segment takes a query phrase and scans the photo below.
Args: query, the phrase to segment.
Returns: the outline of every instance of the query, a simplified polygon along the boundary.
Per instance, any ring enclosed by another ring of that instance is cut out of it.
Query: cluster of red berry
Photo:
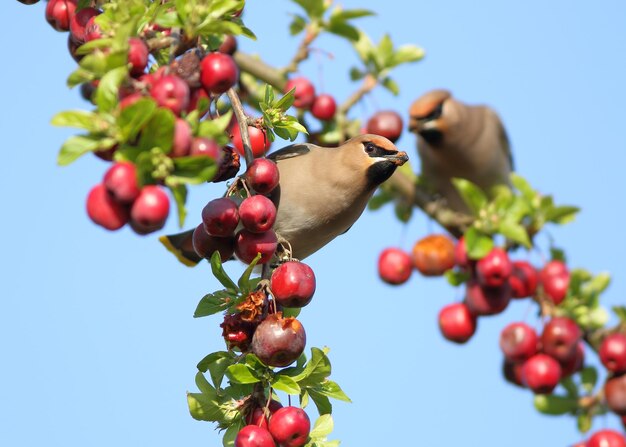
[[[504,249],[496,247],[480,260],[468,259],[465,241],[462,236],[456,244],[445,235],[430,235],[417,242],[413,249],[413,256],[398,248],[386,248],[379,257],[378,270],[382,281],[395,285],[408,281],[414,267],[425,276],[438,276],[455,267],[467,276],[464,301],[444,306],[440,311],[438,320],[440,329],[445,338],[456,343],[465,343],[473,336],[477,328],[478,317],[498,314],[504,311],[512,299],[532,298],[547,308],[555,309],[566,299],[571,276],[566,264],[558,260],[549,261],[539,270],[525,260],[512,261]],[[562,379],[582,369],[585,357],[585,346],[582,330],[575,321],[564,316],[552,316],[544,325],[540,335],[530,326],[522,321],[508,324],[501,332],[499,345],[504,354],[503,373],[506,380],[516,385],[529,388],[536,394],[551,394]],[[618,332],[607,335],[600,345],[599,354],[602,363],[610,373],[604,387],[604,398],[609,409],[621,416],[626,425],[626,335]],[[620,433],[605,430],[597,433],[588,440],[587,446],[626,446],[626,441]]]

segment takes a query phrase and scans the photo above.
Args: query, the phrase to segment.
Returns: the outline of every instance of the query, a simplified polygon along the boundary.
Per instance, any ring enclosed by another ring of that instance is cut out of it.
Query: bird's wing
[[[314,145],[307,143],[296,143],[298,144],[293,144],[280,149],[267,155],[267,158],[275,162],[281,160],[295,157],[303,155],[308,153]]]

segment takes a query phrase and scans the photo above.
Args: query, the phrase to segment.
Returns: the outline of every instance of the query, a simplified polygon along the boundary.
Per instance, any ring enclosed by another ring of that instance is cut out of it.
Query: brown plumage
[[[274,228],[279,238],[290,242],[293,258],[302,259],[312,254],[349,229],[361,215],[377,186],[389,178],[397,167],[409,160],[405,152],[400,152],[388,139],[375,135],[368,134],[358,136],[335,148],[328,148],[306,143],[290,145],[269,155],[277,164],[280,176],[280,186],[269,196],[277,206],[277,216]],[[188,265],[199,262],[200,258],[188,249],[191,231],[182,234],[162,237],[162,242]]]
[[[509,176],[513,167],[513,163],[508,139],[500,118],[491,108],[483,105],[468,105],[458,101],[446,90],[433,90],[423,95],[412,104],[409,112],[410,116],[409,129],[417,134],[418,140],[418,151],[421,161],[421,174],[423,179],[432,190],[446,200],[447,206],[459,211],[468,210],[451,181],[455,177],[464,178],[476,184],[487,192],[494,186],[500,184],[509,185]]]

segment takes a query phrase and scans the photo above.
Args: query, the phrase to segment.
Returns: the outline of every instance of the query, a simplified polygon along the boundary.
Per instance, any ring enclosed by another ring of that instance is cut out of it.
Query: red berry
[[[516,322],[508,325],[503,329],[500,335],[500,347],[508,361],[519,362],[527,359],[536,354],[538,349],[538,337],[534,329],[522,322]]]
[[[561,378],[561,368],[559,364],[555,359],[548,355],[539,353],[533,356],[524,362],[522,369],[522,374],[523,382],[536,394],[548,394],[552,392]]]
[[[442,334],[446,339],[456,343],[464,343],[470,339],[476,331],[477,323],[476,317],[472,314],[464,303],[455,303],[443,307],[439,313],[438,322]]]
[[[140,193],[140,189],[138,184],[136,168],[134,164],[129,162],[118,162],[113,165],[105,174],[103,182],[107,190],[116,201],[126,204],[130,204],[137,198]]]
[[[57,31],[63,32],[64,31],[69,31],[70,27],[70,18],[74,15],[77,4],[77,0],[49,0],[46,6],[45,15],[46,19],[51,26]]]
[[[214,140],[202,137],[194,137],[191,142],[190,155],[193,156],[205,156],[210,158],[214,160],[219,163],[219,162],[222,157],[222,150],[219,146]]]
[[[271,418],[269,424],[269,431],[276,442],[282,447],[300,447],[305,444],[308,438],[310,430],[310,420],[305,411],[297,407],[290,406],[279,409]]]
[[[219,198],[210,201],[202,210],[202,218],[204,227],[209,235],[220,237],[232,236],[239,223],[239,216],[237,204],[229,198]]]
[[[234,447],[277,447],[271,435],[267,429],[253,425],[247,425],[240,430],[237,435],[234,442]]]
[[[601,430],[592,435],[587,442],[586,447],[626,447],[626,440],[622,434],[616,431],[608,429],[604,429],[606,430]]]
[[[284,90],[284,94],[295,88],[294,97],[294,106],[298,108],[309,109],[312,105],[315,99],[315,89],[312,83],[306,77],[296,77],[287,81]]]
[[[387,248],[381,252],[378,261],[378,271],[380,278],[388,284],[397,285],[404,283],[410,278],[412,271],[412,260],[409,254],[398,248]]]
[[[226,35],[222,43],[218,48],[218,52],[227,54],[232,55],[236,52],[237,48],[237,40],[234,36],[230,35]]]
[[[248,130],[250,138],[251,149],[254,157],[257,158],[262,157],[270,148],[271,144],[264,130],[249,125]],[[232,142],[238,153],[243,156],[244,152],[243,144],[239,127],[237,124],[231,128],[232,138]]]
[[[366,131],[369,133],[383,136],[394,142],[398,140],[402,133],[403,127],[403,121],[400,115],[396,112],[392,110],[386,111],[379,111],[370,118],[366,125]]]
[[[178,76],[170,75],[166,75],[155,81],[150,92],[151,96],[155,99],[158,105],[169,109],[176,115],[180,115],[182,111],[187,108],[189,101],[189,88],[187,83]]]
[[[247,264],[251,263],[259,252],[262,255],[257,264],[263,264],[268,262],[276,250],[277,246],[277,239],[276,235],[272,230],[262,233],[253,233],[245,229],[241,229],[236,236],[236,247],[235,252],[237,257],[243,262]]]
[[[200,82],[207,93],[221,94],[225,92],[236,83],[239,75],[239,71],[236,63],[230,55],[218,52],[208,54],[202,59],[200,67]]]
[[[224,261],[230,259],[234,253],[235,242],[234,237],[215,237],[208,234],[205,229],[203,224],[199,224],[194,231],[192,236],[192,240],[194,251],[202,258],[210,259],[213,253],[217,250],[220,254],[220,258]]]
[[[74,14],[70,18],[70,33],[72,39],[77,43],[81,43],[85,42],[86,38],[86,28],[88,23],[91,18],[96,16],[100,14],[100,11],[92,7],[88,7],[82,9]]]
[[[130,71],[131,75],[136,76],[143,74],[147,66],[148,62],[149,50],[145,42],[139,38],[131,38],[129,41],[128,61],[131,66]]]
[[[561,366],[562,372],[562,377],[566,377],[571,375],[576,372],[580,371],[584,367],[585,353],[584,342],[579,342],[575,350],[575,352],[567,361],[563,362],[559,362]]]
[[[302,262],[294,261],[288,261],[278,266],[271,275],[270,286],[273,296],[277,303],[283,306],[300,308],[305,306],[310,303],[314,294],[316,287],[316,279],[313,271],[309,266]]]
[[[100,27],[95,21],[96,16],[92,16],[88,21],[85,26],[85,30],[84,37],[85,42],[88,42],[102,38],[102,32]]]
[[[500,313],[506,309],[510,301],[511,295],[510,287],[507,282],[503,287],[484,287],[474,280],[470,280],[467,284],[465,302],[470,310],[475,315],[492,315]]]
[[[523,362],[512,362],[505,358],[502,368],[503,375],[506,381],[517,386],[525,387],[523,381],[522,372]]]
[[[191,128],[188,122],[182,118],[176,117],[175,123],[173,139],[171,151],[169,154],[170,157],[175,158],[187,156],[189,155],[192,142],[192,137]]]
[[[134,230],[140,234],[147,234],[159,230],[164,226],[169,214],[170,203],[168,195],[159,187],[155,185],[148,185],[143,188],[133,204],[131,210],[131,224]]]
[[[545,326],[541,338],[543,352],[551,356],[562,363],[568,362],[576,353],[577,346],[582,337],[581,331],[577,324],[571,319],[564,317],[553,317]]]
[[[434,234],[425,237],[417,242],[413,248],[413,258],[414,264],[418,271],[426,276],[440,276],[446,271],[454,267],[454,244],[450,238],[441,234]]]
[[[512,265],[512,272],[509,278],[509,282],[511,286],[513,298],[523,298],[533,296],[535,293],[538,281],[538,275],[536,269],[529,263],[525,261],[514,261]]]
[[[119,229],[127,223],[129,218],[129,212],[126,207],[112,198],[108,193],[104,184],[99,184],[92,188],[88,195],[86,204],[87,214],[93,222],[111,231]]]
[[[288,366],[299,358],[305,348],[306,340],[306,335],[302,324],[296,319],[291,317],[283,318],[281,312],[270,315],[260,323],[254,333],[251,348],[253,353],[265,364],[272,367],[281,367]]]
[[[189,103],[186,109],[186,112],[189,113],[197,109],[199,101],[203,98],[205,98],[208,100],[209,96],[208,95],[203,88],[198,88],[191,91]],[[203,114],[198,117],[203,118],[208,111],[208,107]]]
[[[558,260],[554,260],[549,262],[544,266],[539,275],[545,293],[549,299],[557,305],[561,303],[565,298],[569,287],[570,275],[568,270],[564,263]]]
[[[246,178],[250,187],[260,194],[267,194],[274,190],[279,183],[279,171],[276,163],[266,158],[256,158],[248,168],[245,175]]]
[[[315,118],[324,121],[328,121],[333,119],[336,111],[337,106],[335,100],[332,95],[327,94],[319,94],[315,99],[311,107],[311,112]]]
[[[239,212],[240,220],[246,230],[256,233],[262,233],[270,230],[273,226],[276,219],[276,208],[273,202],[263,195],[254,195],[243,200],[239,207]]]
[[[128,95],[121,99],[119,103],[120,110],[123,110],[128,107],[136,103],[145,96],[138,92],[136,92]]]
[[[253,425],[268,429],[268,419],[266,416],[265,407],[258,407],[251,411],[246,418],[246,424]],[[270,417],[278,410],[283,407],[281,403],[277,401],[272,399],[269,403],[267,407],[268,412]]]
[[[605,337],[601,344],[599,351],[600,360],[605,367],[610,371],[614,373],[621,373],[626,372],[626,335],[622,333],[614,333]]]
[[[470,261],[467,254],[467,250],[465,241],[464,237],[460,237],[456,243],[454,250],[454,260],[456,265],[462,269],[467,269],[470,265]]]
[[[604,386],[604,392],[606,403],[610,410],[619,415],[626,415],[626,374],[609,377]]]
[[[476,271],[478,280],[480,284],[486,287],[500,287],[507,283],[512,272],[512,264],[509,259],[508,254],[502,249],[498,247],[495,247],[484,257],[476,263]]]

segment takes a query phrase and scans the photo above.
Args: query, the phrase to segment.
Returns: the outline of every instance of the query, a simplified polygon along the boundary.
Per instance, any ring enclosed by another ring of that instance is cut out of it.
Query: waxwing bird
[[[408,159],[407,154],[398,150],[391,141],[378,135],[364,134],[351,139],[338,147],[322,147],[308,143],[293,144],[270,154],[268,158],[277,163],[281,184],[271,193],[270,198],[278,208],[274,229],[280,240],[288,242],[293,258],[303,259],[320,249],[339,235],[348,231],[362,213],[376,188],[393,174],[397,167],[403,165]],[[201,259],[193,250],[191,242],[192,230],[184,233],[160,238],[165,246],[187,265],[196,265]]]
[[[421,161],[421,176],[427,186],[436,194],[445,200],[447,206],[457,211],[468,212],[467,208],[450,179],[457,177],[464,178],[476,184],[488,193],[496,184],[510,185],[509,176],[513,168],[513,161],[506,132],[498,115],[489,107],[482,105],[468,105],[458,101],[447,90],[433,90],[423,95],[411,105],[409,113],[409,130],[416,133],[418,141],[418,151]]]

